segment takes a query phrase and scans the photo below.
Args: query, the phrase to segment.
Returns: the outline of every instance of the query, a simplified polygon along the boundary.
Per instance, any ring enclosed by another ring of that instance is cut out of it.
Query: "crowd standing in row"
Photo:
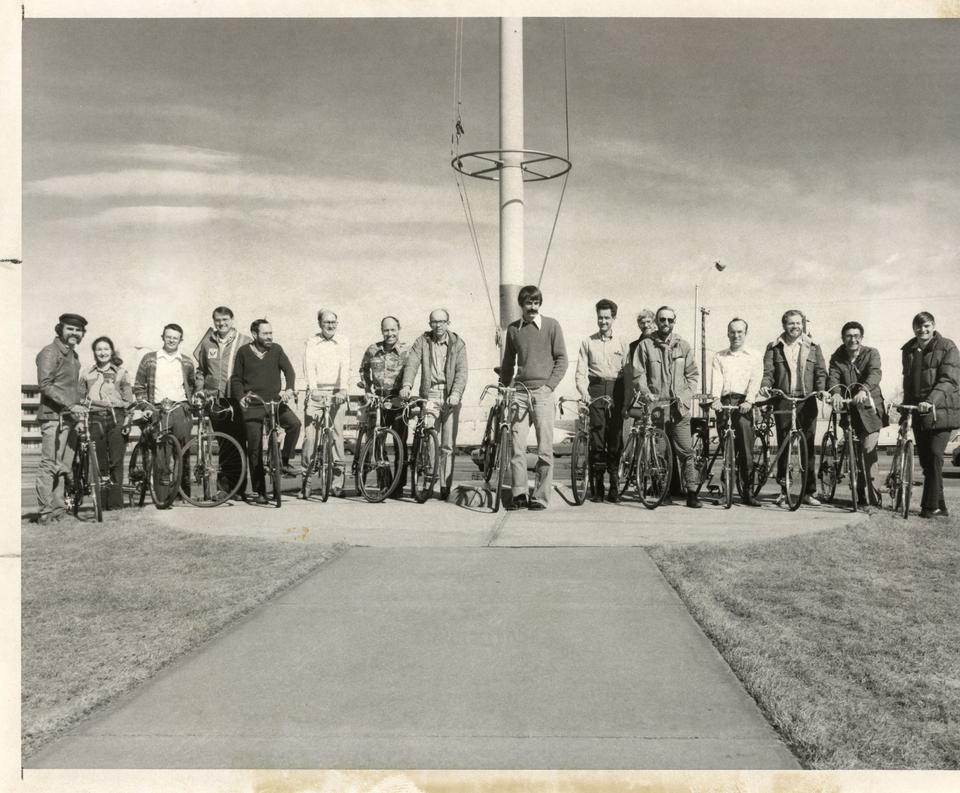
[[[296,371],[265,318],[250,323],[250,337],[235,328],[233,310],[221,305],[212,311],[213,326],[196,348],[196,360],[179,350],[184,329],[174,322],[163,327],[161,350],[145,354],[132,381],[110,338],[101,335],[92,343],[95,364],[82,372],[76,350],[86,332],[87,321],[79,314],[61,314],[53,340],[36,358],[40,395],[41,461],[35,482],[41,524],[64,517],[63,482],[70,474],[76,436],[71,419],[89,409],[90,434],[97,445],[102,476],[121,484],[126,420],[133,405],[145,402],[163,411],[200,393],[221,398],[234,409],[211,416],[214,428],[235,438],[248,457],[252,495],[241,485],[240,496],[253,503],[266,503],[262,437],[267,402],[282,400],[277,416],[285,435],[281,458],[286,475],[302,474],[290,464],[303,424],[289,404],[296,390]],[[640,337],[630,340],[614,332],[618,306],[605,298],[596,303],[597,332],[582,340],[577,357],[575,384],[582,399],[610,396],[612,409],[595,402],[590,411],[590,498],[618,502],[622,483],[617,478],[626,412],[637,401],[666,404],[665,427],[680,463],[688,507],[699,508],[690,419],[700,373],[690,344],[676,333],[677,314],[669,305],[637,315]],[[711,393],[714,405],[737,405],[733,423],[740,483],[750,482],[754,439],[752,407],[776,390],[795,398],[818,396],[841,408],[840,385],[852,396],[851,420],[862,440],[870,479],[876,480],[878,431],[889,422],[880,390],[880,352],[863,344],[865,328],[854,320],[842,325],[841,343],[827,362],[819,346],[805,333],[803,312],[789,309],[782,316],[782,332],[759,353],[747,346],[748,322],[736,316],[727,324],[728,347],[713,358]],[[560,322],[541,314],[543,295],[537,286],[524,286],[517,295],[522,317],[506,328],[499,383],[523,386],[528,395],[512,428],[513,497],[508,509],[545,509],[552,491],[554,394],[569,366]],[[428,400],[429,422],[439,422],[443,459],[440,498],[450,495],[460,410],[468,373],[465,341],[450,329],[449,311],[439,308],[429,314],[429,328],[409,344],[400,339],[401,325],[395,316],[382,318],[381,339],[367,347],[358,371],[362,388],[385,398],[384,420],[406,440],[403,406],[419,380],[419,396]],[[960,427],[960,357],[956,344],[937,333],[933,315],[922,311],[913,318],[913,337],[901,347],[904,402],[921,407],[912,424],[924,477],[921,517],[946,515],[942,481],[943,454],[952,429]],[[306,383],[304,422],[328,405],[334,433],[335,494],[342,494],[345,475],[343,436],[345,406],[352,379],[348,340],[338,332],[337,312],[322,308],[317,315],[319,331],[303,345],[302,370]],[[812,451],[818,410],[814,397],[801,403],[796,422]],[[184,446],[192,431],[188,412],[171,410],[168,424]],[[790,430],[789,406],[783,397],[774,398],[778,444]],[[526,444],[531,424],[537,437],[533,492],[527,490]],[[817,506],[815,466],[807,465],[805,503]],[[313,435],[305,434],[301,466],[311,459]],[[742,486],[744,504],[758,506],[748,487]],[[187,460],[182,487],[189,492]],[[783,479],[785,458],[780,457],[778,477]]]

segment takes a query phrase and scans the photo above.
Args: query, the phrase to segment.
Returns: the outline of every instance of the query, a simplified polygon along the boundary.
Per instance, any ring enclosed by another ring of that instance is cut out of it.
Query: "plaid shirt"
[[[157,352],[150,352],[143,356],[140,362],[133,387],[134,394],[138,400],[144,400],[151,403],[155,402],[156,382]],[[185,398],[190,399],[196,389],[196,380],[194,364],[187,355],[180,353],[179,357],[183,371]]]
[[[360,377],[366,389],[374,388],[386,396],[396,396],[401,388],[403,371],[409,349],[409,345],[399,340],[391,351],[384,350],[383,342],[378,342],[369,346],[365,352],[360,366]]]

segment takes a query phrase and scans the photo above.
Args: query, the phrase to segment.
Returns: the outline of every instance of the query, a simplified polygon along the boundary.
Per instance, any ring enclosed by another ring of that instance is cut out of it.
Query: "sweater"
[[[561,327],[556,319],[541,316],[541,329],[534,323],[523,323],[522,318],[508,325],[500,378],[500,383],[509,385],[516,374],[516,381],[531,389],[547,386],[553,391],[557,388],[569,365]]]
[[[295,389],[295,373],[292,365],[280,344],[273,344],[260,358],[252,342],[241,347],[237,353],[230,382],[230,393],[234,398],[239,399],[251,392],[266,401],[274,401],[278,399],[281,391],[281,371],[285,381],[286,389]]]

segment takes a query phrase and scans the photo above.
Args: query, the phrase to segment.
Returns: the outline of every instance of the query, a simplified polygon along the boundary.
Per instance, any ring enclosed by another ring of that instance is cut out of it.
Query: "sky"
[[[241,328],[264,316],[296,365],[320,307],[336,310],[356,364],[387,313],[399,317],[406,341],[426,329],[429,311],[443,305],[468,346],[472,396],[493,379],[495,323],[450,164],[455,107],[454,18],[436,19],[140,20],[26,19],[23,28],[23,194],[22,379],[35,382],[34,355],[50,338],[59,312],[76,311],[90,319],[83,360],[95,335],[110,335],[129,364],[159,345],[162,325],[174,321],[186,328],[184,350],[192,351],[217,304],[231,305]],[[564,104],[564,24],[560,19],[527,18],[525,32],[525,146],[565,155],[567,132],[572,167],[542,281],[545,313],[561,320],[572,365],[560,392],[572,395],[575,356],[581,340],[595,329],[594,302],[608,296],[621,306],[617,330],[634,339],[639,308],[675,307],[680,335],[692,339],[694,283],[708,308],[707,348],[724,348],[726,320],[738,315],[750,321],[749,345],[760,349],[777,335],[785,308],[802,308],[827,355],[838,345],[842,322],[855,318],[866,326],[865,343],[881,349],[886,396],[898,390],[899,350],[917,310],[933,311],[945,336],[960,335],[960,135],[960,20],[572,19],[565,21],[568,103]],[[495,19],[466,19],[462,62],[462,151],[497,148],[498,24]],[[560,179],[526,186],[526,281],[537,282],[560,195]],[[497,185],[472,179],[467,184],[492,304],[498,306]]]

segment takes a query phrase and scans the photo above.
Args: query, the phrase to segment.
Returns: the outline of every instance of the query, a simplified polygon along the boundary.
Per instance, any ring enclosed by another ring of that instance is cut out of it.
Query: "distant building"
[[[41,435],[37,419],[40,403],[40,395],[39,386],[34,384],[22,384],[21,389],[21,435],[22,451],[40,453]]]

